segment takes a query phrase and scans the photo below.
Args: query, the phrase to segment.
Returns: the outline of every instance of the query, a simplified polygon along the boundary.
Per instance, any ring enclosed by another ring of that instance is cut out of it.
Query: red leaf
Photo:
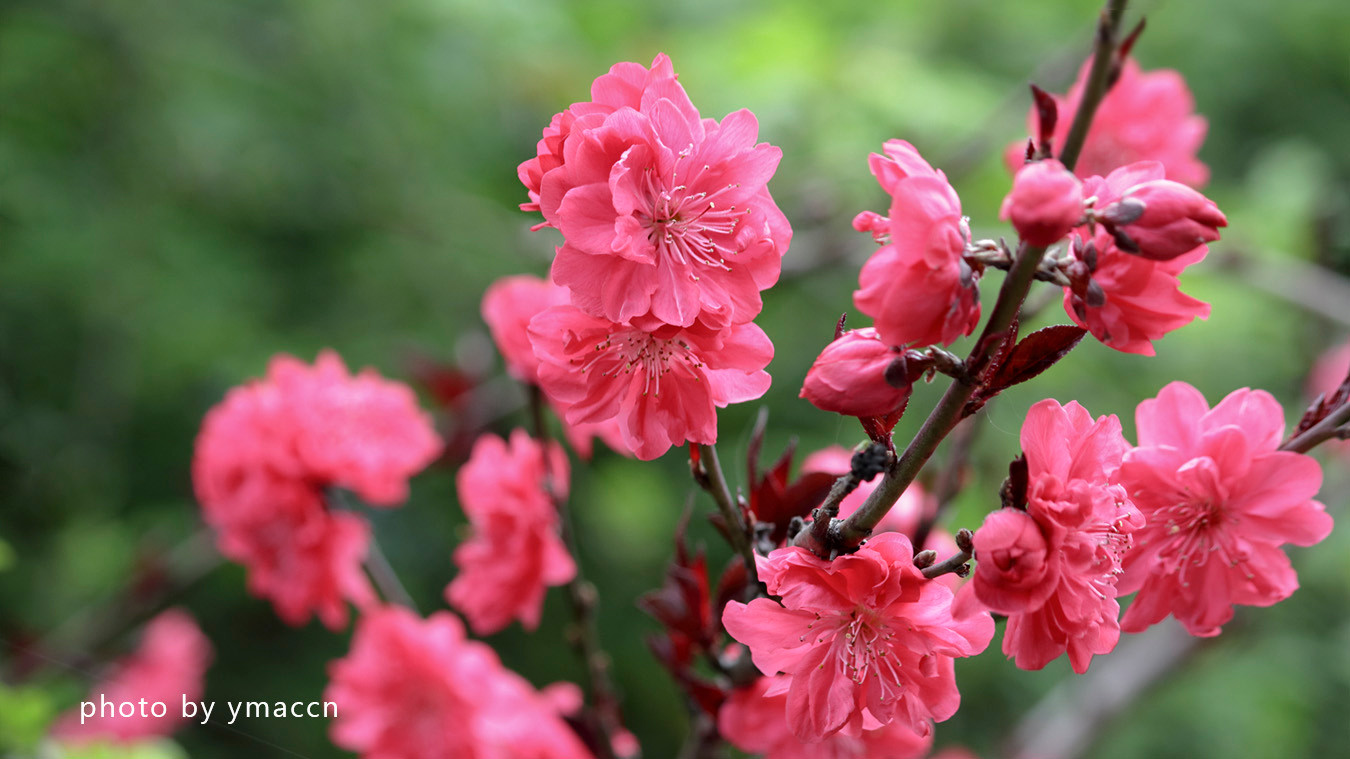
[[[1012,386],[1030,380],[1054,365],[1072,350],[1086,334],[1086,330],[1080,327],[1068,325],[1056,325],[1033,332],[1017,344],[1007,359],[995,373],[989,388],[995,393]]]

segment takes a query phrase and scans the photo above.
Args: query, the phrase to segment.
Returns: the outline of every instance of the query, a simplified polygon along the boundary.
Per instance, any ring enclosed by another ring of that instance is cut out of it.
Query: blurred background
[[[849,228],[854,213],[887,206],[865,158],[893,136],[910,140],[955,183],[978,237],[1003,234],[996,212],[1009,180],[998,154],[1025,133],[1028,80],[1063,93],[1089,49],[1098,1],[671,3],[426,0],[9,0],[0,6],[0,640],[0,755],[22,756],[53,716],[81,700],[100,661],[129,649],[141,621],[167,604],[188,607],[217,647],[206,700],[317,700],[348,639],[314,624],[292,630],[246,591],[241,567],[216,564],[203,544],[188,471],[200,418],[231,386],[263,373],[269,356],[285,351],[310,361],[322,347],[416,386],[452,431],[470,422],[501,432],[525,421],[522,395],[505,381],[478,312],[482,290],[502,274],[546,272],[556,233],[531,233],[516,172],[553,113],[588,96],[589,82],[615,62],[669,53],[692,100],[707,117],[749,107],[785,157],[770,189],[797,231],[780,285],[768,292],[759,322],[776,344],[766,459],[796,438],[803,452],[862,439],[855,422],[817,412],[796,396],[807,367],[827,341],[874,243]],[[1150,24],[1135,51],[1143,67],[1182,70],[1211,129],[1201,157],[1214,171],[1208,191],[1231,221],[1209,261],[1183,277],[1184,290],[1213,304],[1213,315],[1160,341],[1156,359],[1116,353],[1088,339],[1064,364],[991,405],[975,450],[976,473],[949,525],[974,527],[992,506],[1027,407],[1040,398],[1077,399],[1095,414],[1119,413],[1131,438],[1134,406],[1174,378],[1189,380],[1214,402],[1238,386],[1268,388],[1297,420],[1312,359],[1350,334],[1335,278],[1306,265],[1350,275],[1350,11],[1341,0],[1141,2]],[[1232,628],[1104,729],[1092,757],[1336,756],[1350,743],[1350,532],[1342,528],[1318,548],[1291,550],[1304,587],[1273,610],[1244,610]],[[657,625],[634,608],[636,596],[659,585],[675,525],[693,486],[680,451],[645,465],[602,450],[574,479],[583,564],[602,589],[601,624],[631,724],[651,759],[673,758],[686,730],[680,695],[644,647]],[[462,521],[452,485],[458,447],[416,482],[408,506],[373,516],[379,543],[424,609],[440,607]],[[939,745],[961,743],[990,758],[1033,704],[1071,673],[1065,660],[1030,674],[1003,660],[995,645],[983,656],[957,664],[964,708],[937,732]],[[182,730],[176,739],[192,757],[280,756],[337,757],[322,720],[294,719]],[[512,627],[489,642],[536,686],[581,675],[560,633],[568,616],[555,592],[536,635]],[[736,485],[757,407],[754,403],[722,414],[719,447]],[[1322,500],[1344,519],[1350,488],[1345,459],[1328,465]],[[714,507],[700,495],[693,530],[719,565],[729,553],[701,518]],[[907,440],[942,388],[920,388],[896,436]],[[482,381],[487,388],[465,409],[456,391]],[[1056,305],[1040,321],[1068,322]]]

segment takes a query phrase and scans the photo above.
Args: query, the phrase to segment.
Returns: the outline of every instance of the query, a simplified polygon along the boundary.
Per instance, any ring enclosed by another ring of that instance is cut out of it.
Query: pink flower
[[[576,566],[558,534],[559,520],[553,497],[566,498],[569,472],[566,456],[557,444],[549,444],[547,462],[542,446],[521,429],[513,430],[509,444],[493,434],[478,437],[469,462],[459,471],[457,479],[459,499],[472,527],[472,535],[455,550],[454,558],[461,572],[446,588],[448,602],[467,616],[476,634],[489,635],[506,627],[512,619],[519,619],[526,630],[534,630],[539,624],[546,587],[565,584],[575,576]]]
[[[1269,606],[1290,596],[1298,587],[1297,577],[1280,546],[1288,542],[1305,547],[1321,541],[1332,530],[1332,520],[1314,499],[1322,480],[1320,465],[1310,456],[1278,450],[1284,433],[1284,415],[1279,403],[1265,391],[1241,389],[1230,394],[1211,410],[1201,392],[1182,382],[1173,382],[1137,408],[1139,446],[1128,452],[1120,477],[1147,521],[1136,537],[1136,547],[1125,556],[1120,593],[1139,592],[1122,620],[1122,629],[1136,633],[1170,615],[1175,616],[1194,636],[1215,636],[1233,615],[1233,604]]]
[[[1329,397],[1345,382],[1350,371],[1350,341],[1326,351],[1315,363],[1308,381],[1307,394],[1311,399],[1323,394]],[[1319,446],[1334,451],[1350,459],[1350,441],[1331,440],[1323,443]]]
[[[626,446],[641,460],[650,460],[685,442],[712,443],[717,439],[716,408],[761,397],[769,389],[770,377],[763,369],[772,358],[773,348],[765,333],[752,323],[733,325],[721,331],[661,325],[650,331],[631,324],[620,324],[588,315],[574,307],[554,307],[533,319],[529,331],[540,362],[540,384],[550,396],[567,405],[566,418],[570,424],[594,424],[617,418]]]
[[[345,626],[347,599],[363,607],[375,597],[362,571],[370,531],[364,519],[353,514],[328,511],[324,488],[348,487],[374,506],[393,506],[406,499],[409,478],[436,458],[441,447],[428,416],[419,410],[412,392],[404,385],[382,379],[370,369],[350,376],[338,355],[324,351],[312,367],[284,354],[272,359],[267,378],[235,388],[205,417],[193,457],[193,482],[206,522],[216,530],[221,553],[248,566],[251,592],[271,599],[285,621],[301,625],[315,611],[330,628]]]
[[[951,592],[945,585],[927,580],[912,564],[913,548],[906,537],[889,532],[871,539],[858,551],[826,563],[801,547],[780,548],[759,561],[759,574],[771,593],[781,597],[782,604],[763,597],[746,604],[730,602],[722,619],[729,634],[749,647],[755,665],[766,675],[786,673],[787,719],[800,741],[819,741],[843,729],[856,736],[858,730],[896,723],[923,734],[930,720],[943,721],[956,712],[960,699],[954,677],[953,658],[974,655],[986,647],[994,632],[992,618],[983,614],[956,621],[950,614]]]
[[[630,101],[615,110],[593,109],[571,122],[562,150],[562,164],[542,174],[538,203],[547,223],[560,229],[565,242],[558,250],[551,273],[555,282],[571,289],[572,303],[592,315],[620,323],[644,318],[686,328],[699,321],[712,328],[750,321],[763,308],[759,292],[776,283],[792,229],[766,189],[781,157],[780,149],[757,141],[758,123],[749,110],[732,113],[721,122],[700,118],[680,89],[677,94],[649,85],[636,105]],[[652,67],[669,70],[669,60],[658,56]]]
[[[1049,159],[1027,164],[1017,171],[1010,193],[1004,198],[999,218],[1010,220],[1024,242],[1034,246],[1049,246],[1064,238],[1083,218],[1083,189],[1079,180],[1056,160]]]
[[[1226,219],[1215,203],[1197,191],[1179,183],[1163,179],[1164,167],[1158,162],[1138,162],[1115,170],[1105,177],[1091,177],[1085,183],[1085,192],[1096,198],[1097,218],[1115,232],[1117,244],[1132,253],[1157,261],[1173,260],[1219,238],[1218,228],[1227,225]]]
[[[1116,168],[1140,161],[1158,161],[1165,165],[1167,178],[1194,187],[1201,187],[1208,181],[1209,169],[1196,158],[1207,132],[1207,121],[1194,113],[1194,100],[1182,76],[1172,69],[1143,72],[1131,58],[1125,62],[1119,78],[1098,107],[1075,171],[1081,177],[1107,174]],[[1091,63],[1090,59],[1081,68],[1077,80],[1066,96],[1055,96],[1060,116],[1053,138],[1055,149],[1063,145],[1080,102]],[[1004,156],[1013,171],[1024,164],[1026,144],[1025,140],[1011,144]],[[1034,106],[1028,117],[1028,130],[1036,133],[1036,114]]]
[[[1078,237],[1072,253],[1078,259],[1091,258],[1095,264],[1089,279],[1082,280],[1083,288],[1065,287],[1064,310],[1075,323],[1087,329],[1104,344],[1119,351],[1144,355],[1155,355],[1153,343],[1167,333],[1189,324],[1196,318],[1208,318],[1210,306],[1181,292],[1178,277],[1185,268],[1202,260],[1209,250],[1204,246],[1170,261],[1154,261],[1121,251],[1108,232],[1099,229],[1090,242],[1095,254],[1090,256],[1084,253],[1086,241]]]
[[[137,651],[115,664],[109,677],[92,689],[87,700],[102,710],[105,702],[113,704],[112,711],[103,710],[83,719],[78,710],[60,716],[51,734],[62,743],[78,744],[96,741],[109,741],[122,744],[169,736],[182,723],[181,700],[199,701],[204,691],[204,675],[213,657],[212,646],[190,615],[181,609],[171,609],[158,615],[144,628]],[[136,703],[136,712],[130,718],[117,713],[118,704]],[[165,704],[164,716],[156,717],[151,713],[156,702]]]
[[[735,689],[720,708],[717,721],[719,733],[734,746],[748,753],[763,755],[763,759],[915,759],[926,756],[932,742],[931,726],[925,726],[924,732],[916,732],[899,721],[874,729],[864,729],[856,735],[837,732],[818,742],[804,743],[794,734],[787,721],[787,676],[760,678],[747,687]],[[776,695],[766,695],[772,689]]]
[[[1130,547],[1131,535],[1143,521],[1116,480],[1127,445],[1115,415],[1095,420],[1076,401],[1062,407],[1052,399],[1033,405],[1021,430],[1021,445],[1026,458],[1028,478],[1026,511],[1005,508],[990,514],[975,535],[976,572],[959,594],[956,607],[958,617],[979,609],[1009,615],[1002,649],[1021,669],[1038,670],[1067,651],[1075,672],[1086,672],[1093,655],[1113,651],[1120,635],[1115,587],[1123,553]]]
[[[903,352],[890,348],[878,338],[875,329],[865,328],[846,332],[827,346],[809,369],[799,395],[821,410],[859,417],[886,416],[906,402],[912,389],[906,374]],[[902,384],[898,388],[887,377],[893,377]],[[891,369],[892,365],[898,366],[898,371]]]
[[[369,759],[506,759],[591,759],[589,754],[562,720],[551,697],[538,692],[516,674],[504,668],[493,651],[484,644],[466,640],[461,623],[448,612],[437,612],[424,621],[402,607],[385,607],[361,617],[347,656],[330,664],[330,682],[323,699],[336,703],[338,716],[330,731],[335,744]]]
[[[854,292],[854,303],[862,312],[872,317],[880,340],[891,346],[949,344],[972,331],[978,322],[980,309],[974,275],[961,258],[969,237],[958,196],[941,172],[932,169],[909,143],[893,139],[885,144],[886,157],[873,153],[869,160],[873,175],[892,198],[888,219],[867,211],[858,215],[853,224],[860,231],[868,231],[885,243],[866,263],[860,273],[860,289]]]
[[[547,308],[568,304],[570,299],[567,289],[554,285],[551,281],[527,275],[502,277],[487,289],[482,302],[482,315],[511,375],[520,382],[537,385],[539,360],[534,354],[527,330],[530,320]],[[628,455],[629,451],[623,445],[623,437],[615,420],[597,424],[570,425],[565,422],[566,405],[550,399],[550,404],[559,418],[564,419],[563,432],[569,443],[580,456],[589,460],[593,451],[593,438],[598,437],[613,450]]]
[[[578,118],[593,114],[605,116],[625,107],[635,110],[649,109],[659,100],[667,100],[690,118],[697,119],[698,114],[675,75],[669,57],[658,53],[650,69],[635,63],[626,62],[615,64],[608,73],[597,78],[591,88],[592,101],[575,103],[566,110],[555,115],[538,143],[536,157],[520,164],[517,175],[528,190],[531,202],[520,205],[523,211],[540,211],[539,197],[544,176],[563,166],[566,143]]]

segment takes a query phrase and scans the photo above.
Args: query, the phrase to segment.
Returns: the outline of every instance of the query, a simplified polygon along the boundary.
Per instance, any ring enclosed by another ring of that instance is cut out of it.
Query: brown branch
[[[926,578],[931,579],[950,573],[954,573],[963,578],[969,574],[969,567],[968,562],[973,558],[973,535],[970,530],[963,528],[955,536],[955,541],[958,547],[958,552],[942,562],[925,567],[921,571]]]
[[[1340,439],[1350,421],[1350,402],[1345,402],[1326,417],[1312,427],[1283,444],[1279,450],[1300,453],[1305,453],[1323,442],[1333,439]]]
[[[977,382],[956,377],[905,450],[859,509],[844,522],[832,525],[827,541],[828,551],[815,550],[818,555],[852,551],[866,539],[961,418],[963,408],[978,387]],[[977,376],[990,358],[1017,315],[1029,291],[1046,248],[1029,246],[1024,243],[1020,247],[1000,291],[987,323],[965,363],[971,377]],[[1061,160],[1070,171],[1075,164],[1097,107],[1107,90],[1116,46],[1116,36],[1127,0],[1109,0],[1099,22],[1094,60],[1083,95],[1061,154]],[[793,543],[797,545],[808,545],[811,533],[805,530]]]
[[[572,643],[583,665],[588,693],[591,699],[591,708],[583,711],[582,719],[592,734],[597,759],[615,759],[612,740],[624,730],[621,719],[617,691],[610,676],[610,658],[601,645],[597,620],[598,593],[595,587],[584,575],[568,499],[558,495],[547,479],[544,486],[559,515],[559,534],[576,567],[576,573],[566,586],[566,593],[573,619]],[[545,399],[541,389],[534,384],[528,387],[530,410],[534,436],[542,447],[545,464],[549,459],[547,451],[550,441],[545,412]]]
[[[715,445],[691,443],[698,450],[697,463],[692,470],[695,482],[712,496],[726,524],[726,536],[732,547],[743,559],[752,586],[758,584],[757,568],[749,531],[733,498],[718,456]]]

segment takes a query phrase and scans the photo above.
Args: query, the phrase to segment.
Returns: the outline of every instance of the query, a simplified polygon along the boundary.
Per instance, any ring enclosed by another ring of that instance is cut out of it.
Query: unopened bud
[[[1082,221],[1084,207],[1081,181],[1057,161],[1049,159],[1024,165],[1015,176],[1011,190],[1004,200],[999,217],[1011,221],[1025,243],[1036,246],[1048,246],[1064,238],[1070,230]]]

